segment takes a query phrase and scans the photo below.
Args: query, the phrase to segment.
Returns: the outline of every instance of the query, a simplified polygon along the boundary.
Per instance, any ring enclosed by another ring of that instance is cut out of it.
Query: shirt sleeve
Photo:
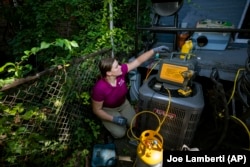
[[[97,83],[93,88],[92,91],[91,96],[93,100],[98,101],[103,101],[104,99],[103,91],[102,90],[101,85]]]
[[[126,75],[128,71],[128,67],[127,64],[122,64],[121,66],[121,70],[124,76],[125,75]]]

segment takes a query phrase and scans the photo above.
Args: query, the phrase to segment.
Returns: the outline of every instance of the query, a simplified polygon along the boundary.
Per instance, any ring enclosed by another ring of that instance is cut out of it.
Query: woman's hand
[[[121,116],[114,116],[112,122],[113,122],[121,126],[126,126],[127,122],[127,119]]]
[[[169,48],[166,46],[158,46],[160,47],[153,48],[154,53],[166,52],[170,52]]]

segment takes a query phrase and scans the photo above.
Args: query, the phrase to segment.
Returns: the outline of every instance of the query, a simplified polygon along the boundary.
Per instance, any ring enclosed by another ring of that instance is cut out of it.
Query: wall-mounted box
[[[194,49],[212,50],[224,50],[226,49],[228,44],[230,40],[231,35],[230,33],[226,33],[210,32],[195,32],[192,36],[193,46],[196,48]]]
[[[225,50],[229,42],[231,37],[231,33],[225,32],[194,32],[194,33],[191,38],[192,38],[195,49],[214,50]],[[219,29],[230,28],[234,28],[234,25],[229,22],[225,21],[213,20],[207,19],[203,19],[205,20],[198,21],[196,25],[196,28],[215,28]]]

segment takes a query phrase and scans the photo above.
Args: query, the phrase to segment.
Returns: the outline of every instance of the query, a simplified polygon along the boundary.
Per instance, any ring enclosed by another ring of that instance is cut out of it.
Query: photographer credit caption
[[[169,154],[169,155],[165,157],[167,159],[165,159],[167,163],[204,163],[223,163],[232,164],[234,163],[246,165],[247,163],[247,156],[243,154],[239,154],[237,155],[233,154],[223,155],[223,154],[215,156],[211,156],[206,154],[205,155],[197,156],[190,155],[188,154],[180,156],[177,156]]]

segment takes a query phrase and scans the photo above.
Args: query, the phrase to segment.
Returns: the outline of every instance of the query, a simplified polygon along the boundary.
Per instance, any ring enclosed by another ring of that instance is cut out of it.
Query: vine
[[[62,48],[69,51],[69,53],[66,57],[62,58],[61,57],[57,57],[51,60],[52,61],[54,62],[54,65],[62,65],[67,66],[69,62],[71,59],[73,52],[72,48],[74,48],[78,47],[78,44],[74,41],[70,41],[66,39],[56,39],[56,41],[50,43],[44,42],[43,41],[39,47],[34,47],[30,50],[26,50],[20,60],[14,63],[10,62],[8,62],[0,68],[0,73],[4,73],[5,71],[5,79],[4,77],[0,79],[0,88],[15,81],[18,78],[22,78],[26,76],[31,73],[32,68],[32,64],[27,63],[29,59],[32,55],[36,55],[38,52],[53,46]]]

